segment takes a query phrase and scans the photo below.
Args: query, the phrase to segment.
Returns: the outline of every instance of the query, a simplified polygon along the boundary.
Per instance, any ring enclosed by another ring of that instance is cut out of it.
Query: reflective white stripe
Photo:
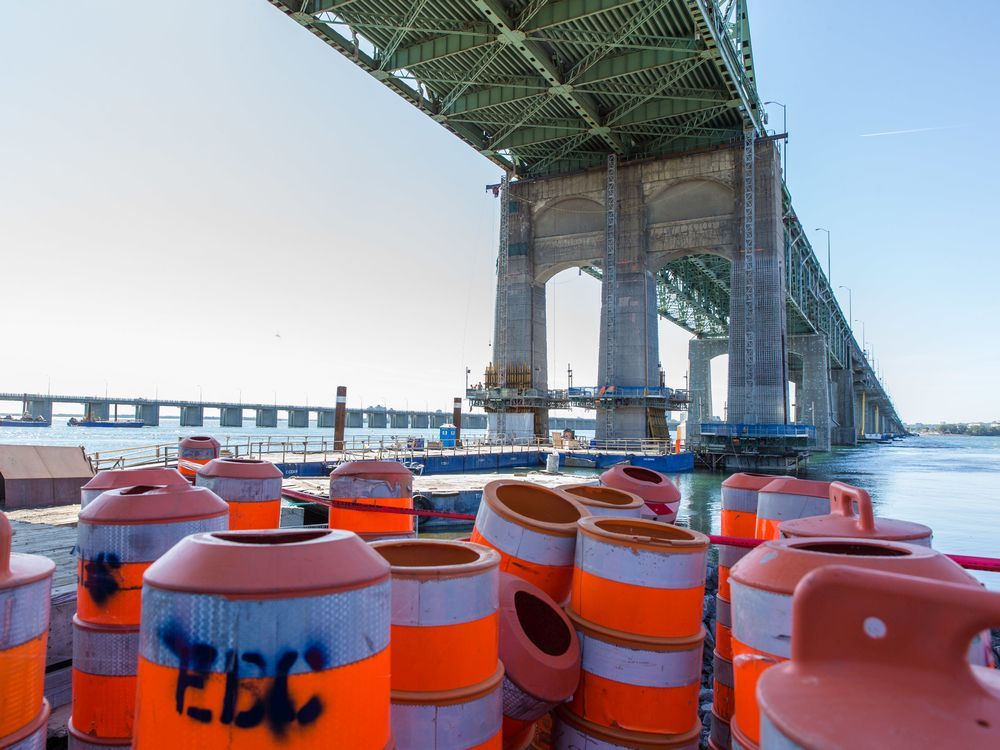
[[[722,685],[732,688],[734,686],[733,667],[732,661],[723,658],[717,654],[713,654],[713,679]]]
[[[390,483],[383,479],[369,479],[353,476],[340,476],[332,475],[330,479],[329,498],[334,499],[380,498],[392,498],[405,497],[409,495],[407,485],[396,482]]]
[[[529,529],[506,519],[490,509],[485,501],[480,503],[474,528],[492,545],[510,556],[536,564],[559,567],[573,565],[576,539],[574,535],[560,536],[548,534]]]
[[[769,750],[803,750],[802,746],[799,745],[788,738],[777,729],[769,719],[766,713],[761,712],[761,743],[760,747]]]
[[[51,589],[51,575],[43,579],[24,585],[0,590],[0,650],[7,650],[37,638],[48,630]]]
[[[682,687],[696,682],[700,679],[702,659],[702,645],[700,641],[690,649],[677,651],[656,651],[635,649],[594,638],[578,630],[582,656],[581,670],[616,682],[632,685],[657,688]]]
[[[180,459],[197,460],[210,460],[219,456],[215,449],[211,447],[207,448],[194,448],[182,447],[178,449],[178,456]]]
[[[73,668],[89,674],[111,676],[135,675],[137,670],[139,635],[139,629],[124,632],[95,630],[74,624],[73,629]]]
[[[787,659],[791,657],[792,605],[792,596],[785,595],[750,587],[731,579],[732,613],[732,633],[734,638],[750,648]]]
[[[754,490],[731,488],[723,486],[721,491],[722,509],[741,512],[756,513],[758,505],[758,492]]]
[[[158,559],[182,539],[191,534],[202,532],[220,531],[228,529],[228,515],[224,514],[213,518],[165,523],[131,524],[103,524],[79,523],[78,531],[77,556],[83,560],[96,560],[100,554],[106,561],[112,554],[122,563],[152,562]]]
[[[347,396],[337,396],[336,399],[336,403],[340,404],[341,403],[345,403],[346,405],[347,400]]]
[[[627,545],[605,542],[580,531],[577,537],[575,566],[588,573],[605,579],[647,588],[664,589],[688,589],[704,585],[706,576],[706,565],[707,549],[691,552],[679,552],[665,549],[661,552],[644,549],[636,549]]]
[[[710,736],[714,743],[721,748],[726,748],[731,746],[731,735],[730,724],[721,717],[720,717],[713,712],[711,718]]]
[[[207,477],[199,474],[196,479],[196,485],[206,487],[227,502],[262,502],[280,500],[282,484],[282,477],[263,479],[249,479],[226,477]]]
[[[408,626],[442,626],[475,621],[496,613],[499,606],[499,572],[497,566],[480,573],[461,577],[420,579],[392,576],[392,624]]]
[[[750,548],[744,548],[729,546],[719,546],[719,566],[731,568],[744,557],[752,551]]]
[[[822,515],[828,515],[830,511],[829,498],[824,498],[778,493],[767,493],[761,492],[759,496],[757,514],[758,518],[769,520],[780,521]]]
[[[716,616],[718,622],[725,626],[731,627],[732,625],[731,603],[717,594],[716,599]]]
[[[44,725],[30,735],[15,743],[5,747],[5,750],[45,750],[47,741],[47,724],[42,724]],[[74,747],[71,740],[70,747]]]
[[[145,585],[142,596],[141,656],[156,664],[173,668],[198,666],[199,671],[221,673],[227,671],[227,652],[238,651],[241,657],[240,672],[247,677],[276,676],[279,660],[294,652],[300,655],[289,668],[289,673],[296,674],[335,668],[359,661],[381,652],[389,644],[390,622],[390,581],[386,580],[364,588],[318,596],[260,600],[232,599],[215,595],[168,591]],[[191,657],[192,643],[201,645]],[[248,656],[260,659],[260,663],[253,662]]]
[[[567,722],[562,721],[558,716],[553,715],[553,746],[555,750],[630,750],[629,746],[622,745],[592,736],[585,733]],[[670,744],[671,750],[698,750],[700,740],[696,737],[686,744]]]
[[[636,518],[641,517],[642,511],[642,506],[634,508],[628,508],[600,506],[585,504],[585,508],[594,516],[632,517]]]
[[[468,702],[445,705],[393,703],[391,709],[392,728],[397,750],[447,750],[474,747],[494,737],[502,730],[502,701],[499,683],[491,693]]]
[[[505,675],[502,685],[502,708],[504,716],[521,721],[533,721],[545,715],[556,703],[543,701],[525,692]]]

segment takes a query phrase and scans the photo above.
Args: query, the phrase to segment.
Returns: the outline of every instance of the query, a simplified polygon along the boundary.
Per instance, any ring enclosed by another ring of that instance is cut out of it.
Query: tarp
[[[17,445],[0,445],[0,506],[9,510],[21,508],[80,503],[80,487],[93,476],[93,470],[81,447]]]

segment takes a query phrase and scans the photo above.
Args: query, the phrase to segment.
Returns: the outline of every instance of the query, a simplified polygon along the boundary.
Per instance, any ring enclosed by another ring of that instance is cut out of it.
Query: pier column
[[[745,377],[748,320],[746,315],[745,278],[742,244],[738,244],[731,268],[728,406],[728,423],[786,424],[788,414],[786,374],[787,370],[784,253],[784,238],[780,168],[773,143],[757,143],[755,167],[755,251],[753,338],[752,394],[747,391]],[[738,204],[742,210],[742,200],[738,198]]]
[[[159,426],[160,422],[160,408],[159,404],[140,404],[135,407],[136,418],[140,420],[147,426]]]
[[[105,401],[89,401],[84,403],[84,416],[90,419],[102,421],[109,419],[110,415],[109,402]]]
[[[298,429],[307,429],[309,426],[309,414],[308,410],[302,409],[290,409],[288,412],[288,427]]]
[[[364,427],[363,418],[363,412],[359,410],[348,410],[346,416],[346,428],[361,429]]]
[[[855,445],[857,441],[856,437],[857,429],[855,421],[855,399],[853,383],[853,369],[849,366],[832,372],[834,399],[834,414],[837,425],[832,440],[835,445]]]
[[[398,412],[394,411],[389,413],[389,426],[393,428],[400,428],[404,429],[409,428],[409,414],[406,412]]]
[[[700,423],[711,421],[714,414],[712,388],[711,362],[715,357],[728,353],[728,339],[718,338],[697,338],[689,341],[689,381],[688,385],[689,401],[687,416],[687,430],[686,441],[692,446],[700,441]]]
[[[448,415],[439,411],[430,414],[430,428],[436,429],[447,423]]]
[[[277,428],[277,408],[262,408],[256,410],[255,426],[261,428]]]
[[[415,413],[411,415],[411,427],[415,429],[425,429],[429,428],[429,416],[425,413]]]
[[[52,422],[53,406],[53,401],[46,399],[40,400],[28,400],[25,406],[26,411],[34,417],[41,417],[48,422]]]
[[[243,411],[242,407],[222,407],[220,410],[220,427],[231,427],[240,428],[243,424]]]
[[[608,212],[617,211],[617,236],[615,280],[611,281],[606,269],[602,281],[602,304],[598,375],[598,384],[602,387],[657,387],[659,383],[658,366],[659,362],[655,274],[647,268],[645,223],[640,166],[634,165],[618,168],[618,204],[609,206],[605,194],[605,207]],[[650,437],[647,408],[615,406],[609,415],[604,407],[597,410],[596,436],[597,440]]]
[[[335,427],[335,411],[329,410],[317,410],[317,427],[323,429],[331,429]]]
[[[485,414],[467,414],[463,416],[464,426],[468,429],[482,430],[487,428],[487,418]]]
[[[366,412],[368,417],[368,429],[379,429],[387,427],[387,414],[385,409],[379,409],[375,410],[370,410]]]
[[[802,386],[797,391],[799,421],[816,426],[816,438],[815,449],[819,451],[829,451],[831,442],[831,416],[829,358],[825,336],[817,334],[793,337],[795,351],[802,356]]]
[[[203,426],[204,418],[204,408],[200,405],[186,405],[181,407],[180,416],[180,427],[199,427]]]

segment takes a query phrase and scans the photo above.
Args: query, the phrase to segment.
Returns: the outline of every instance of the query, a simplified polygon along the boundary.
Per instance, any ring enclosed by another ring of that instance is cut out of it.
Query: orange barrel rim
[[[722,484],[720,521],[722,535],[749,538],[754,538],[755,533],[759,491],[777,477],[776,475],[747,472],[731,474]]]
[[[573,712],[571,708],[563,704],[552,712],[553,722],[553,750],[578,750],[582,748],[589,750],[617,750],[622,747],[631,750],[698,750],[702,726],[699,720],[686,732],[671,734],[635,732],[620,728],[602,726],[586,719]]]
[[[612,487],[593,484],[560,485],[559,490],[570,494],[594,516],[624,516],[639,517],[645,505],[643,499],[634,493]]]
[[[85,484],[81,488],[81,508],[85,508],[102,493],[109,490],[141,485],[162,485],[182,487],[189,486],[189,482],[177,469],[168,467],[159,467],[144,469],[112,470],[100,471]]]
[[[709,542],[708,536],[692,530],[648,519],[604,517],[583,518],[579,521],[571,597],[571,607],[583,619],[600,626],[625,633],[659,638],[682,638],[697,635],[702,629],[703,604]]]
[[[327,529],[211,532],[189,535],[151,566],[145,575],[134,741],[136,750],[174,750],[179,747],[273,747],[283,742],[295,746],[334,746],[382,749],[390,744],[390,634],[391,604],[389,563],[351,532]]]
[[[472,542],[488,545],[501,554],[500,570],[525,579],[537,586],[558,602],[564,601],[569,593],[572,579],[578,520],[590,516],[589,511],[570,495],[527,482],[515,480],[495,480],[485,486],[471,537]]]
[[[768,484],[758,492],[757,516],[754,537],[771,540],[780,538],[779,526],[783,521],[811,516],[828,515],[830,510],[830,482],[807,480],[791,477],[779,477]]]
[[[44,697],[41,702],[39,711],[32,721],[17,731],[6,736],[0,736],[0,748],[5,748],[11,750],[44,750],[47,742],[48,726],[51,710],[48,700]]]
[[[370,546],[390,564],[392,600],[392,689],[417,692],[463,689],[487,680],[494,674],[498,657],[499,553],[483,545],[439,539],[372,542]]]
[[[423,750],[427,748],[454,747],[500,750],[502,741],[502,684],[505,667],[498,660],[494,673],[481,683],[460,690],[440,691],[392,691],[392,724],[397,750]]]
[[[500,657],[506,669],[503,687],[504,722],[532,723],[546,715],[552,708],[570,698],[578,686],[580,673],[580,647],[575,628],[559,604],[535,585],[509,574],[500,574]]]
[[[701,683],[702,651],[706,632],[703,626],[697,635],[685,638],[659,638],[643,637],[611,630],[587,621],[569,608],[567,614],[577,631],[581,647],[581,682],[568,706],[579,716],[602,726],[652,733],[682,733],[697,720],[698,698]]]
[[[181,474],[189,479],[194,480],[198,467],[220,456],[221,445],[216,438],[209,436],[189,436],[180,440],[178,446],[178,469]]]
[[[197,469],[195,485],[206,487],[225,501],[229,507],[229,528],[234,530],[241,529],[271,529],[280,527],[282,473],[273,463],[259,459],[243,458],[215,458]]]
[[[674,483],[666,475],[651,469],[623,464],[619,464],[601,473],[599,480],[602,485],[634,493],[642,499],[652,512],[656,514],[656,520],[670,523],[675,520],[681,498],[680,492]]]
[[[148,567],[187,535],[200,532],[225,530],[228,525],[228,506],[208,489],[189,486],[140,485],[106,491],[82,510],[78,518],[77,565],[78,574],[77,613],[82,621],[97,624],[138,627],[141,608],[142,577]]]
[[[360,508],[366,505],[382,505],[404,509],[413,509],[413,473],[397,461],[362,461],[343,462],[330,474],[329,499],[352,503]],[[330,528],[339,528],[367,534],[413,533],[416,527],[414,516],[409,514],[387,513],[330,507],[328,524]]]
[[[72,712],[73,724],[80,740],[97,741],[105,740],[129,743],[132,734],[139,635],[139,627],[127,628],[102,626],[84,622],[74,615],[73,621]]]
[[[733,664],[731,659],[724,658],[717,649],[713,653],[713,711],[728,722],[733,716],[735,709],[734,680]]]
[[[741,727],[735,716],[730,723],[730,728],[731,746],[732,750],[759,750],[760,747],[757,741],[751,738]]]
[[[6,516],[0,512],[0,638],[0,737],[18,735],[36,720],[40,711],[44,710],[43,694],[50,609],[51,585],[56,563],[42,556],[12,553],[13,528]]]

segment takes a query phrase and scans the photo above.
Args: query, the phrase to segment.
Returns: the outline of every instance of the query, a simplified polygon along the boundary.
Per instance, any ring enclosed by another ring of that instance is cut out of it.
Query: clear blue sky
[[[119,393],[218,398],[330,402],[337,383],[350,387],[350,401],[445,409],[462,390],[466,363],[477,378],[490,353],[497,203],[482,190],[499,175],[494,166],[272,8],[264,0],[180,1],[154,7],[95,0],[87,3],[0,4],[0,95],[5,115],[0,120],[0,219],[4,280],[0,309],[5,357],[0,389],[43,389]],[[754,1],[750,9],[760,94],[789,105],[789,181],[804,225],[833,230],[833,283],[852,286],[854,305],[905,420],[1000,419],[997,279],[1000,275],[997,233],[997,61],[987,45],[975,43],[944,3]],[[566,362],[572,362],[578,384],[596,381],[597,282],[566,271],[549,284],[552,383],[564,383]],[[687,335],[661,322],[662,356],[671,384],[683,384]],[[1000,23],[1000,3],[976,4],[975,30]],[[865,134],[922,128],[934,130],[872,137]],[[823,257],[826,238],[813,235]]]

